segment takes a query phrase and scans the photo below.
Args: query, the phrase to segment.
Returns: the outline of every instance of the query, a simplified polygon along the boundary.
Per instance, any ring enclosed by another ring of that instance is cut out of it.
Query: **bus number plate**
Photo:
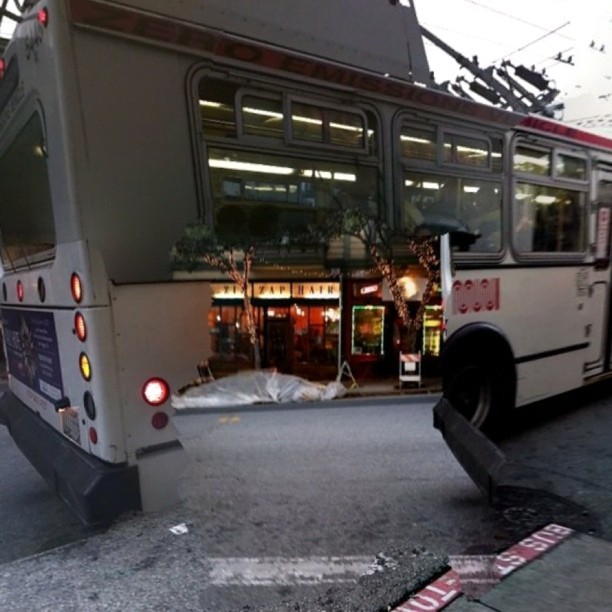
[[[78,444],[80,444],[80,429],[78,412],[74,408],[68,407],[60,412],[60,415],[63,433]]]

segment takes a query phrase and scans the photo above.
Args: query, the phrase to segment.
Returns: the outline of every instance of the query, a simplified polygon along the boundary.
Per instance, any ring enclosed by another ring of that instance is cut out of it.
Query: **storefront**
[[[338,366],[338,351],[340,332],[340,282],[322,281],[288,282],[266,282],[260,281],[251,283],[251,297],[258,329],[263,367],[275,367],[281,372],[294,374],[313,380],[330,380],[336,377]],[[208,319],[213,355],[213,367],[222,372],[252,367],[252,357],[243,305],[243,300],[238,288],[231,284],[213,283],[213,303]]]
[[[262,366],[277,368],[280,372],[294,374],[310,380],[334,380],[344,362],[348,364],[355,378],[359,380],[397,376],[399,359],[398,319],[392,299],[381,279],[365,279],[295,281],[259,281],[251,283],[251,296],[260,343]],[[241,294],[236,285],[229,283],[212,283],[213,303],[208,319],[213,355],[211,364],[218,375],[252,367],[252,354]],[[440,306],[432,305],[427,308],[422,333],[419,338],[419,351],[426,357],[439,355],[441,336]]]

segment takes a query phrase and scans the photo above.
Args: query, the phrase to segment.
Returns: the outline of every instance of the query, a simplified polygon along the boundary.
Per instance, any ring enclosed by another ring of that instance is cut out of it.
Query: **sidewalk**
[[[603,612],[612,610],[612,543],[576,532],[560,525],[550,524],[493,558],[493,573],[486,566],[488,559],[474,556],[471,565],[461,558],[461,569],[452,569],[396,608],[393,612],[407,612],[447,610],[453,612],[485,612],[493,610],[500,612]]]
[[[441,380],[438,378],[423,378],[420,385],[405,383],[401,384],[397,378],[392,379],[358,381],[354,385],[352,380],[343,379],[342,382],[345,386],[347,390],[347,396],[360,397],[368,397],[396,395],[430,395],[441,393]]]

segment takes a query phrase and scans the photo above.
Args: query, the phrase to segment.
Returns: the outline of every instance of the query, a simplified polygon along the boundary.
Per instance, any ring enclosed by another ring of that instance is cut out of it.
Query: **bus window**
[[[280,230],[298,229],[307,225],[326,209],[332,208],[338,200],[347,201],[374,215],[378,212],[377,168],[346,163],[307,159],[214,147],[209,148],[209,162],[211,189],[214,207],[215,229],[224,236],[230,232],[264,237],[276,235]]]
[[[244,95],[241,102],[242,122],[242,134],[260,136],[281,139],[284,135],[284,130],[282,102],[280,96],[276,98],[250,95]]]
[[[47,165],[46,150],[41,121],[39,114],[34,114],[0,160],[0,227],[2,246],[2,262],[5,269],[9,269],[52,257],[56,239]]]
[[[323,109],[316,106],[293,102],[291,109],[291,115],[292,137],[297,140],[324,143],[324,122]]]
[[[489,144],[486,140],[482,139],[449,133],[445,133],[443,144],[444,162],[465,166],[483,168],[488,168],[490,164],[490,149]]]
[[[200,84],[199,100],[200,114],[204,134],[208,136],[227,137],[236,137],[235,104],[235,86],[226,81],[208,78],[202,80]]]
[[[405,158],[415,160],[421,160],[435,163],[437,158],[437,132],[435,127],[417,127],[409,125],[403,125],[400,136],[401,155]]]
[[[521,145],[516,147],[514,155],[514,169],[518,172],[535,175],[544,176],[549,176],[551,173],[551,151]]]
[[[332,108],[319,106],[308,103],[291,100],[291,138],[297,141],[312,142],[356,149],[365,150],[366,146],[366,137],[367,131],[365,117],[357,112],[350,112]]]
[[[440,233],[457,230],[472,233],[476,236],[474,243],[468,248],[472,252],[500,252],[502,243],[501,236],[501,184],[497,182],[471,178],[447,177],[431,174],[404,172],[404,217],[406,225],[417,233],[423,232]]]
[[[515,204],[514,246],[519,253],[579,253],[585,250],[584,211],[585,193],[562,188],[556,188],[528,183],[518,183],[516,187]]]
[[[587,177],[587,164],[586,159],[560,153],[556,156],[555,163],[555,175],[562,178],[567,178],[576,180],[585,181]]]

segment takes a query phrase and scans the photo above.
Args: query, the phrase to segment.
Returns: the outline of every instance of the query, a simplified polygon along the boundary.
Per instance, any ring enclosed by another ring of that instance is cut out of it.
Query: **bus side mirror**
[[[469,251],[470,248],[481,235],[477,232],[472,232],[465,230],[454,230],[449,232],[450,238],[450,244],[451,248],[455,248],[460,251]]]

